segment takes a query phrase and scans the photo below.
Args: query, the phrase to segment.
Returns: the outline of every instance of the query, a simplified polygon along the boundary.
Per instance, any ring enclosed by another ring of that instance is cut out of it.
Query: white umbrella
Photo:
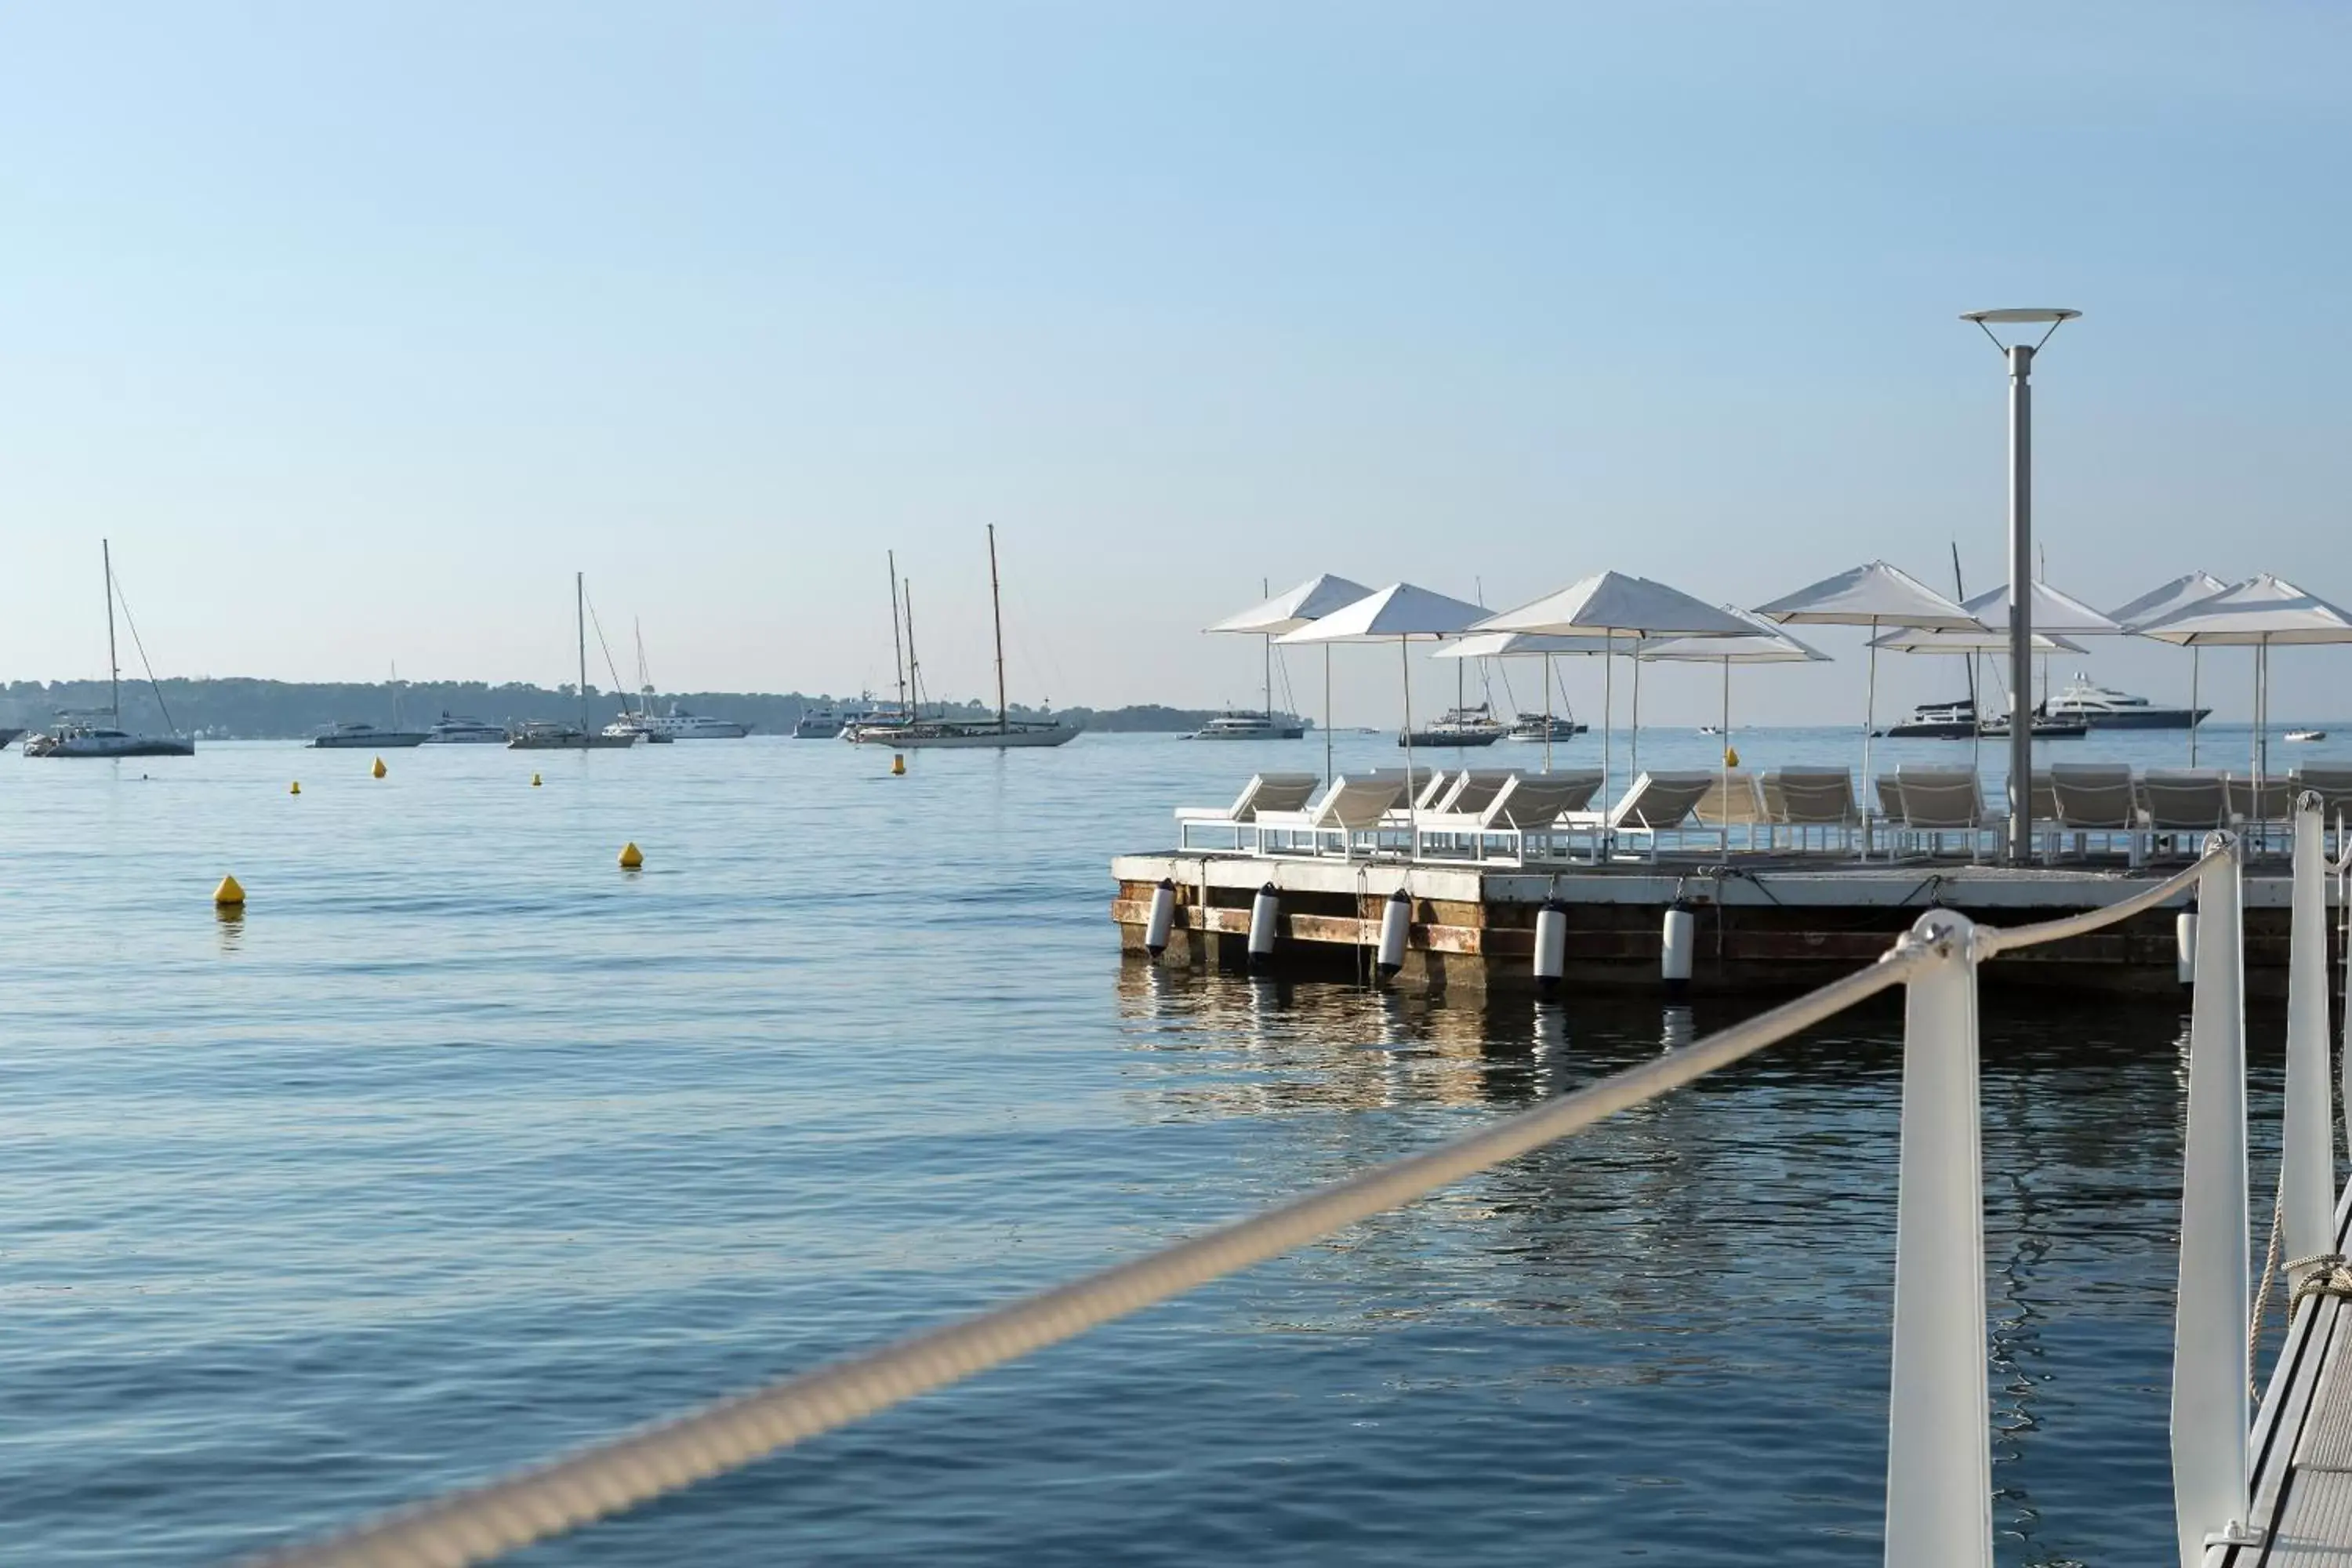
[[[1544,706],[1545,730],[1543,772],[1551,770],[1552,691],[1552,658],[1558,655],[1605,656],[1612,651],[1610,639],[1603,637],[1555,636],[1537,633],[1476,632],[1439,647],[1432,657],[1453,659],[1542,656],[1544,662]]]
[[[1653,580],[1605,571],[1518,608],[1487,617],[1474,628],[1479,631],[1509,631],[1614,639],[1622,635],[1634,639],[1683,636],[1737,637],[1753,633],[1753,626],[1685,593]],[[1601,795],[1604,810],[1609,803],[1612,765],[1612,660],[1604,658],[1603,776]],[[1638,771],[1638,705],[1640,664],[1636,662],[1633,726],[1633,763]]]
[[[1204,629],[1211,634],[1260,635],[1265,638],[1265,696],[1267,719],[1272,721],[1271,683],[1272,646],[1274,637],[1297,629],[1370,594],[1372,590],[1351,581],[1325,573]],[[1331,774],[1330,660],[1328,646],[1325,650],[1325,706],[1323,726],[1326,741],[1327,784]]]
[[[2174,579],[2108,613],[2111,618],[2135,633],[2145,624],[2158,621],[2227,588],[2228,584],[2210,573],[2198,571]],[[2200,713],[2199,708],[2202,650],[2191,644],[2192,669],[2189,732],[2189,765],[2196,765]]]
[[[1457,636],[1486,614],[1486,608],[1408,584],[1399,583],[1388,585],[1279,637],[1283,644],[1397,641],[1403,680],[1405,761],[1408,780],[1412,779],[1409,641]],[[1414,792],[1408,788],[1409,804]]]
[[[1723,792],[1727,804],[1730,761],[1730,672],[1732,664],[1828,661],[1830,657],[1784,632],[1772,623],[1728,604],[1722,607],[1727,614],[1749,624],[1754,629],[1750,635],[1737,637],[1664,638],[1642,643],[1635,654],[1638,670],[1640,661],[1720,661],[1722,668],[1722,719],[1720,732]]]
[[[1884,561],[1873,561],[1756,608],[1759,615],[1777,623],[1870,626],[1874,640],[1882,627],[1906,626],[1931,629],[1979,630],[1983,624],[1963,607]],[[1871,732],[1874,726],[1875,646],[1869,648],[1863,742],[1863,788],[1866,801],[1873,785],[1870,774]],[[1868,848],[1868,820],[1865,815],[1864,845]]]
[[[2255,649],[2255,723],[2253,766],[2258,784],[2267,777],[2267,653],[2273,644],[2309,645],[2352,642],[2352,614],[2267,573],[2247,580],[2135,628],[2139,635],[2186,646],[2249,646]]]

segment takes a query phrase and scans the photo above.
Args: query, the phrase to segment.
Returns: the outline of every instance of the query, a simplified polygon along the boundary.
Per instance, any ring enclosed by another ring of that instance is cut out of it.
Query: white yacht
[[[1574,721],[1572,715],[1559,716],[1521,712],[1502,738],[1516,742],[1565,742],[1589,731],[1589,726]]]
[[[429,727],[425,743],[447,744],[505,744],[509,738],[506,728],[465,716],[454,716],[445,710],[438,721]]]
[[[863,698],[856,701],[845,703],[827,702],[803,710],[790,733],[795,739],[831,739],[842,737],[846,731],[859,724],[876,721],[881,716],[870,699]]]
[[[194,740],[185,737],[142,735],[95,723],[69,721],[26,740],[23,750],[27,757],[107,758],[194,755]]]
[[[388,749],[415,747],[428,740],[426,732],[380,729],[363,721],[334,724],[313,734],[307,744],[313,749]]]
[[[1305,736],[1304,723],[1287,715],[1277,716],[1256,712],[1229,711],[1210,721],[1190,737],[1196,740],[1231,741],[1261,740],[1298,740]]]
[[[2074,721],[2093,729],[2152,729],[2182,730],[2192,728],[2209,715],[2210,710],[2154,705],[2147,699],[2095,684],[2084,672],[2076,672],[2067,686],[2047,702],[2046,712],[2053,720]]]
[[[1485,702],[1471,706],[1457,706],[1419,730],[1399,732],[1399,745],[1425,747],[1481,747],[1494,743],[1507,733],[1509,728],[1493,716],[1490,706]]]
[[[739,722],[688,712],[673,702],[667,714],[656,714],[646,710],[631,716],[625,721],[649,740],[697,740],[745,738],[750,732],[749,727]]]

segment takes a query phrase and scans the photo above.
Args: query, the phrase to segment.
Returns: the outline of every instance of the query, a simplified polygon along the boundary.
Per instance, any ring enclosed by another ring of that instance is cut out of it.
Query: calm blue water
[[[1113,1259],[1572,1087],[1734,1016],[1626,1003],[1478,1006],[1150,971],[1121,962],[1107,912],[1110,853],[1166,843],[1170,805],[1226,799],[1255,765],[1315,766],[1321,747],[1087,736],[1058,753],[917,755],[906,778],[853,747],[763,739],[568,757],[460,747],[392,753],[382,783],[361,754],[217,743],[192,760],[83,764],[1,757],[0,1171],[0,1555],[40,1563],[214,1562],[578,1442]],[[520,1560],[534,1563],[1395,1563],[1721,1557],[1779,1564],[1878,1561],[1897,1079],[1890,1005],[1296,1258]],[[2144,1563],[2169,1551],[2165,1425],[2181,1091],[2177,1008],[1989,1009],[1984,1092],[2004,1563]],[[1750,762],[1843,755],[1850,732],[1744,736]],[[2257,1144],[2273,1134],[2275,1028],[2257,1021]],[[1645,735],[1644,762],[1704,765],[1713,741]],[[229,869],[250,889],[243,921],[215,921],[208,890]],[[1344,738],[1343,759],[1395,761],[1384,740]],[[625,839],[648,853],[642,875],[614,867]]]

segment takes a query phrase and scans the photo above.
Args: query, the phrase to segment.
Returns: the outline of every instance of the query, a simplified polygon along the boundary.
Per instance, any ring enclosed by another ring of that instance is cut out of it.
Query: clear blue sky
[[[1015,696],[1073,702],[1246,700],[1255,653],[1196,629],[1276,585],[1326,569],[1514,603],[1609,566],[1751,604],[1880,553],[1945,586],[1955,537],[1975,591],[2002,576],[2002,366],[1958,311],[2017,302],[2081,307],[2040,371],[2040,518],[2052,581],[2106,605],[2192,566],[2232,577],[2265,568],[2350,600],[2347,163],[2352,13],[2332,4],[1988,5],[735,5],[432,4],[9,5],[0,21],[0,527],[9,593],[0,673],[94,676],[104,664],[96,541],[108,533],[148,645],[164,673],[562,679],[571,668],[570,572],[583,568],[608,626],[638,616],[662,686],[851,689],[889,678],[886,545],[911,577],[928,668],[953,693],[987,681],[984,521],[1003,538]],[[1845,718],[1859,698],[1855,639],[1827,632],[1838,665],[1744,682],[1756,718]],[[2352,650],[2281,656],[2276,712],[2342,714]],[[1343,649],[1341,721],[1393,715],[1393,664]],[[2184,659],[2147,647],[2100,653],[2097,672],[2170,696]],[[1707,711],[1712,678],[1681,671],[1653,682],[1659,716]],[[1892,698],[1939,695],[1956,671],[1895,661]],[[2208,659],[2210,683],[2242,707],[2242,654]]]

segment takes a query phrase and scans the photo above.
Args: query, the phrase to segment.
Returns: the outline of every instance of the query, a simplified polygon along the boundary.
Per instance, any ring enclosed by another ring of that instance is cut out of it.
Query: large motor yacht
[[[438,721],[429,727],[425,743],[449,744],[505,744],[509,737],[504,726],[490,724],[470,717],[452,715],[445,710]]]
[[[749,726],[734,721],[688,712],[673,702],[667,714],[656,714],[647,710],[632,716],[632,722],[649,740],[689,740],[744,738],[750,733]]]
[[[313,749],[394,749],[419,746],[428,739],[427,732],[380,729],[363,721],[335,724],[313,734],[307,744]]]
[[[1190,737],[1196,740],[1235,741],[1256,740],[1297,740],[1305,737],[1304,722],[1287,715],[1276,716],[1258,712],[1229,711],[1211,720]]]
[[[2076,672],[2067,686],[2047,702],[2047,712],[2052,719],[2076,721],[2092,729],[2151,729],[2181,730],[2192,728],[2209,715],[2210,710],[2155,705],[2146,699],[2093,683],[2085,673]]]

